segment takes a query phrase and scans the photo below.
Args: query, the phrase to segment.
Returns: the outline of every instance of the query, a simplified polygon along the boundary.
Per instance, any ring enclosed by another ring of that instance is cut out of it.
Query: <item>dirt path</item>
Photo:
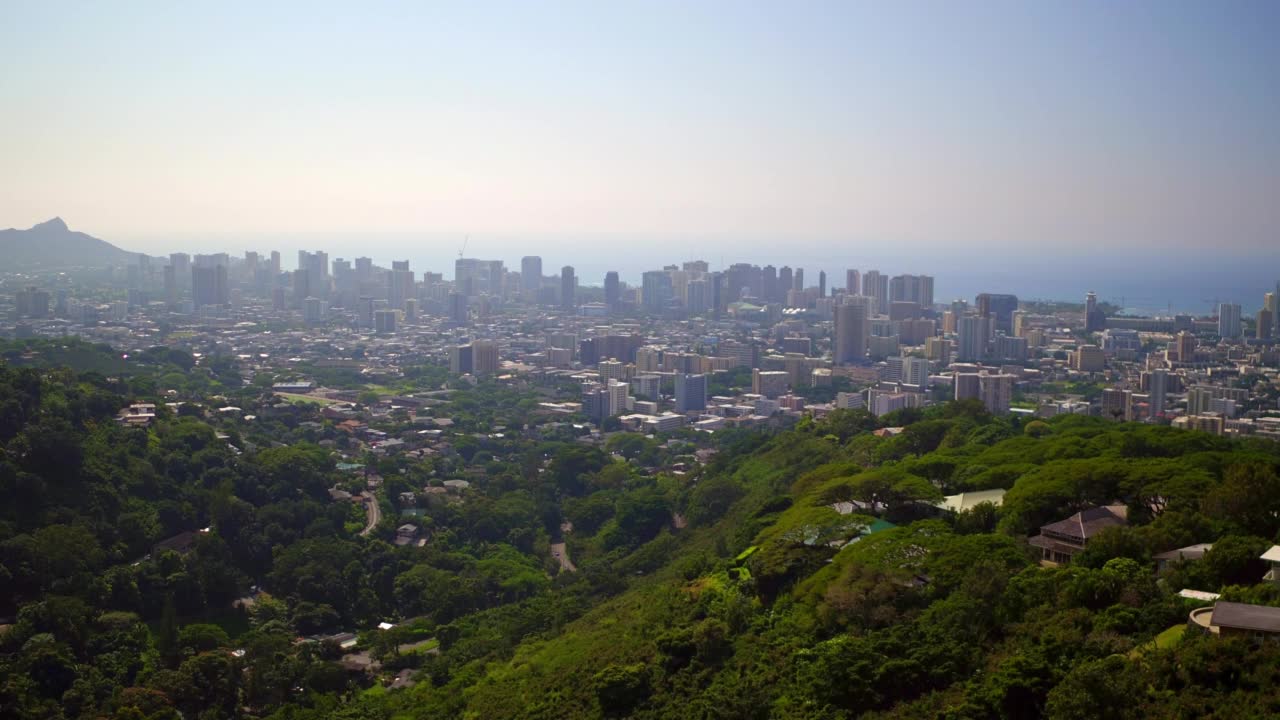
[[[569,558],[567,554],[566,544],[564,542],[550,543],[550,553],[559,563],[562,571],[571,572],[576,572],[576,568]]]

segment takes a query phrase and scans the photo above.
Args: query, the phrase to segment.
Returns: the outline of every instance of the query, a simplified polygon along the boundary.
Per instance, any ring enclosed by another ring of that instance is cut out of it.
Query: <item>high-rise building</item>
[[[1092,332],[1104,329],[1106,325],[1105,315],[1098,307],[1097,297],[1095,292],[1089,291],[1086,296],[1086,306],[1085,315],[1086,331]]]
[[[227,306],[230,301],[228,278],[228,256],[224,253],[211,255],[197,255],[191,268],[192,274],[193,304],[197,309],[208,306]]]
[[[457,292],[453,292],[448,294],[448,317],[450,322],[458,324],[464,324],[469,321],[468,304],[467,298],[464,294]]]
[[[778,278],[776,268],[772,265],[765,265],[762,269],[762,298],[767,302],[779,302],[781,299],[778,289]]]
[[[784,371],[762,371],[754,368],[753,375],[752,392],[770,398],[775,398],[787,392],[789,388],[790,374]]]
[[[1148,404],[1150,417],[1154,419],[1164,414],[1166,407],[1166,400],[1168,388],[1168,371],[1159,367],[1151,372],[1148,381],[1149,389]]]
[[[1274,323],[1272,310],[1265,308],[1258,310],[1255,323],[1256,329],[1255,336],[1259,339],[1269,339],[1273,337],[1273,327]]]
[[[1018,309],[1019,302],[1017,296],[1009,294],[982,293],[975,297],[975,305],[980,316],[992,318],[994,325],[993,330],[1012,333],[1012,313]]]
[[[872,314],[886,313],[889,305],[889,286],[888,277],[882,274],[877,270],[870,270],[862,275],[863,295],[874,299],[874,306],[871,310]]]
[[[826,297],[826,275],[825,271],[819,270],[818,296],[819,298]]]
[[[706,374],[694,374],[676,373],[675,378],[675,389],[676,411],[680,412],[701,411],[706,409],[707,383]]]
[[[563,309],[572,309],[576,307],[576,292],[577,282],[573,266],[564,266],[561,271],[560,288],[560,304]]]
[[[951,358],[951,342],[944,337],[926,337],[924,344],[924,349],[926,358],[940,367],[944,367],[950,364]]]
[[[191,269],[191,256],[185,253],[170,253],[170,264],[174,269],[174,275],[180,287],[185,286],[189,287],[189,284],[192,280]]]
[[[988,410],[993,414],[1002,415],[1009,413],[1012,397],[1012,393],[1015,377],[1009,374],[981,374],[979,378],[979,397]]]
[[[1132,421],[1133,415],[1132,391],[1120,388],[1105,388],[1102,393],[1100,403],[1101,416],[1106,419],[1118,421]]]
[[[457,374],[469,374],[473,372],[473,344],[455,345],[450,350],[450,372]]]
[[[1218,333],[1221,338],[1236,339],[1242,336],[1241,308],[1240,304],[1224,303],[1218,306]]]
[[[376,334],[394,334],[397,329],[398,311],[391,309],[381,309],[374,312],[374,329]]]
[[[303,308],[304,322],[311,324],[317,324],[326,321],[328,310],[328,302],[314,297],[309,297],[304,300]]]
[[[857,295],[861,294],[860,272],[856,269],[846,269],[845,295]]]
[[[860,296],[847,296],[843,304],[835,306],[833,328],[834,334],[832,362],[837,365],[844,365],[862,362],[867,354],[868,320],[868,309],[865,299]]]
[[[957,329],[957,338],[956,359],[962,362],[974,362],[986,359],[988,338],[990,337],[990,317],[967,315],[959,318]]]
[[[605,273],[604,284],[604,295],[606,307],[611,311],[616,310],[620,300],[620,283],[618,271],[609,271]]]
[[[499,347],[497,342],[492,340],[476,340],[471,343],[472,353],[473,373],[477,375],[488,375],[495,374],[499,367]]]
[[[1280,337],[1280,282],[1278,282],[1275,292],[1267,293],[1264,296],[1264,308],[1271,312],[1272,324],[1272,337]]]
[[[804,284],[804,272],[803,268],[795,268],[793,275],[793,285],[792,289],[799,291],[803,291],[805,289]]]
[[[786,294],[789,290],[794,289],[794,277],[792,268],[785,265],[778,269],[776,292],[778,302],[785,301]]]
[[[409,261],[395,261],[388,277],[388,305],[393,309],[402,309],[406,300],[416,296],[415,274],[409,269]]]
[[[308,294],[298,299],[299,304],[308,296],[314,296],[327,300],[329,292],[329,262],[328,255],[325,251],[308,252],[302,249],[298,253],[298,269],[306,272],[308,276]]]
[[[542,284],[542,260],[540,256],[524,256],[521,261],[521,290],[526,302],[532,302],[536,299],[538,291]]]
[[[646,310],[652,313],[661,313],[667,306],[672,298],[672,285],[670,276],[664,271],[648,271],[642,274],[642,292],[643,304]]]
[[[1073,368],[1081,372],[1102,372],[1105,368],[1106,355],[1103,349],[1096,345],[1086,344],[1076,349],[1072,357]]]
[[[1190,363],[1194,361],[1195,351],[1197,344],[1196,337],[1192,334],[1185,331],[1180,331],[1174,338],[1171,349],[1172,353],[1175,357],[1170,359],[1175,360],[1180,363]]]
[[[981,377],[978,372],[960,371],[956,371],[953,375],[954,400],[958,401],[972,399],[981,399]]]

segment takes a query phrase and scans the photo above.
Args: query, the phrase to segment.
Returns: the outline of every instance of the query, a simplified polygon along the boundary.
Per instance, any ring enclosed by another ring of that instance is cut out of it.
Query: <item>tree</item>
[[[649,681],[647,668],[643,663],[632,665],[609,665],[594,675],[592,682],[601,711],[608,717],[621,717],[627,715],[649,695]]]
[[[1101,659],[1082,662],[1073,667],[1063,680],[1049,692],[1044,713],[1049,720],[1137,720],[1148,716],[1141,701],[1146,695],[1150,680],[1142,671],[1142,665],[1118,655],[1112,655]]]

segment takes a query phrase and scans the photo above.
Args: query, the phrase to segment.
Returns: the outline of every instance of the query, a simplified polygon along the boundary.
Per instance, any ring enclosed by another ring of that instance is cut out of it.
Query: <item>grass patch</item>
[[[1175,647],[1181,640],[1187,629],[1186,623],[1182,623],[1171,627],[1161,632],[1151,641],[1135,648],[1129,653],[1130,659],[1135,659],[1152,650],[1169,650]]]

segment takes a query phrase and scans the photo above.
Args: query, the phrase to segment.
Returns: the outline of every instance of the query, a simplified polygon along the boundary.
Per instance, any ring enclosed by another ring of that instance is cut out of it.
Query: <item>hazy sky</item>
[[[1083,248],[1209,246],[1244,252],[1280,244],[1280,2],[806,2],[360,3],[0,2],[0,227],[24,227],[58,214],[72,226],[138,250],[169,251],[174,237],[317,232],[527,235],[602,250],[591,236],[642,236],[682,243],[699,238],[712,256],[740,241],[821,252],[826,244],[886,243],[911,252],[974,244]]]

